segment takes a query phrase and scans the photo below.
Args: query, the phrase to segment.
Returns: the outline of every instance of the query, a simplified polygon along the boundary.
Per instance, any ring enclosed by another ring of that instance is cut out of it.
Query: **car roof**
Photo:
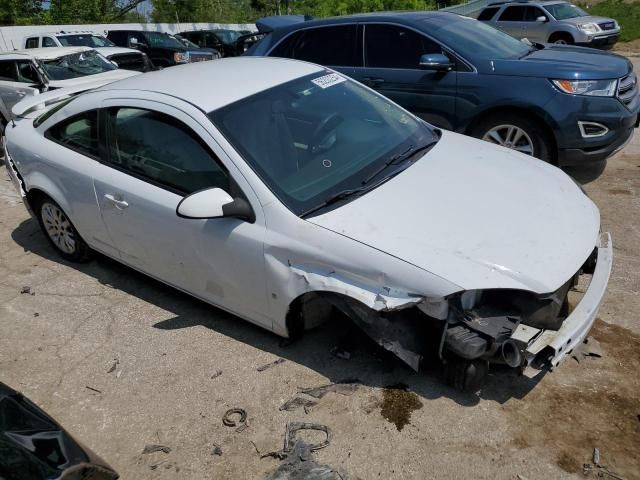
[[[324,71],[324,67],[301,61],[270,57],[232,57],[223,59],[177,66],[132,77],[103,86],[99,90],[103,91],[124,90],[137,90],[161,93],[184,100],[195,105],[204,111],[209,112],[254,94],[307,75]]]
[[[513,6],[514,5],[528,5],[526,4],[540,5],[544,6],[547,5],[565,3],[571,3],[564,0],[526,0],[520,1],[516,0],[514,1],[497,1],[488,4],[485,8],[496,7],[500,7],[503,5]]]
[[[2,58],[6,58],[5,55],[16,55],[16,59],[22,59],[30,57],[42,60],[46,60],[58,58],[65,55],[68,55],[85,51],[93,50],[92,48],[83,46],[81,47],[50,47],[19,50],[10,53],[2,54]]]

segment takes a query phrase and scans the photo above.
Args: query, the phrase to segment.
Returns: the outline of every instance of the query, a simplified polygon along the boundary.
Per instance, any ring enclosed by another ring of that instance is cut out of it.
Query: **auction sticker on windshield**
[[[319,77],[311,80],[311,82],[323,89],[325,89],[332,86],[346,81],[345,78],[335,73],[334,73]]]

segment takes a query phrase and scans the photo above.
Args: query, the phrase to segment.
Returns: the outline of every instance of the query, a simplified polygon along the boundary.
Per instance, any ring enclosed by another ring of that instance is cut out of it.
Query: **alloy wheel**
[[[483,135],[482,140],[503,146],[507,148],[513,149],[525,154],[533,156],[534,152],[533,142],[530,136],[521,128],[514,125],[499,125],[490,129]]]
[[[564,39],[558,39],[553,42],[555,44],[566,45],[569,43]]]
[[[58,248],[65,253],[72,254],[76,251],[76,241],[72,225],[66,216],[59,207],[50,203],[46,202],[42,204],[41,211],[42,221],[46,232],[49,237]]]

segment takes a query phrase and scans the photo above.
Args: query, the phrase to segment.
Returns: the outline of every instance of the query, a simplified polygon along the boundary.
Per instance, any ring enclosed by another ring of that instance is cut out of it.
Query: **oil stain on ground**
[[[596,446],[601,452],[601,462],[625,479],[640,479],[640,373],[640,336],[624,328],[598,320],[590,334],[601,343],[604,354],[603,358],[583,360],[578,364],[573,358],[568,358],[561,368],[547,376],[544,381],[521,400],[513,400],[504,405],[508,413],[515,445],[520,448],[538,448],[553,452],[559,467],[570,473],[581,473],[583,464],[590,463],[593,450]]]
[[[401,431],[405,425],[409,424],[412,412],[421,408],[423,405],[416,393],[409,391],[407,386],[403,384],[397,384],[386,387],[383,391],[383,399],[381,405],[381,415],[387,420],[395,425],[398,431]]]

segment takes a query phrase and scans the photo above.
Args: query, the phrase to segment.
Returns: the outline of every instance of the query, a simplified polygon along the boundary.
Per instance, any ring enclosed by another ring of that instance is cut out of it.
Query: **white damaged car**
[[[295,337],[322,322],[337,307],[380,344],[417,370],[424,358],[439,358],[451,367],[453,384],[462,389],[477,385],[491,362],[541,369],[555,366],[588,335],[606,290],[612,263],[610,235],[601,233],[598,209],[580,187],[559,169],[516,152],[430,126],[377,93],[324,67],[285,59],[241,57],[172,68],[108,84],[39,112],[31,112],[28,104],[17,104],[15,113],[21,118],[7,129],[6,157],[10,176],[53,247],[66,259],[84,261],[97,251],[284,337]],[[566,295],[579,280],[590,283],[581,300],[571,309]]]

